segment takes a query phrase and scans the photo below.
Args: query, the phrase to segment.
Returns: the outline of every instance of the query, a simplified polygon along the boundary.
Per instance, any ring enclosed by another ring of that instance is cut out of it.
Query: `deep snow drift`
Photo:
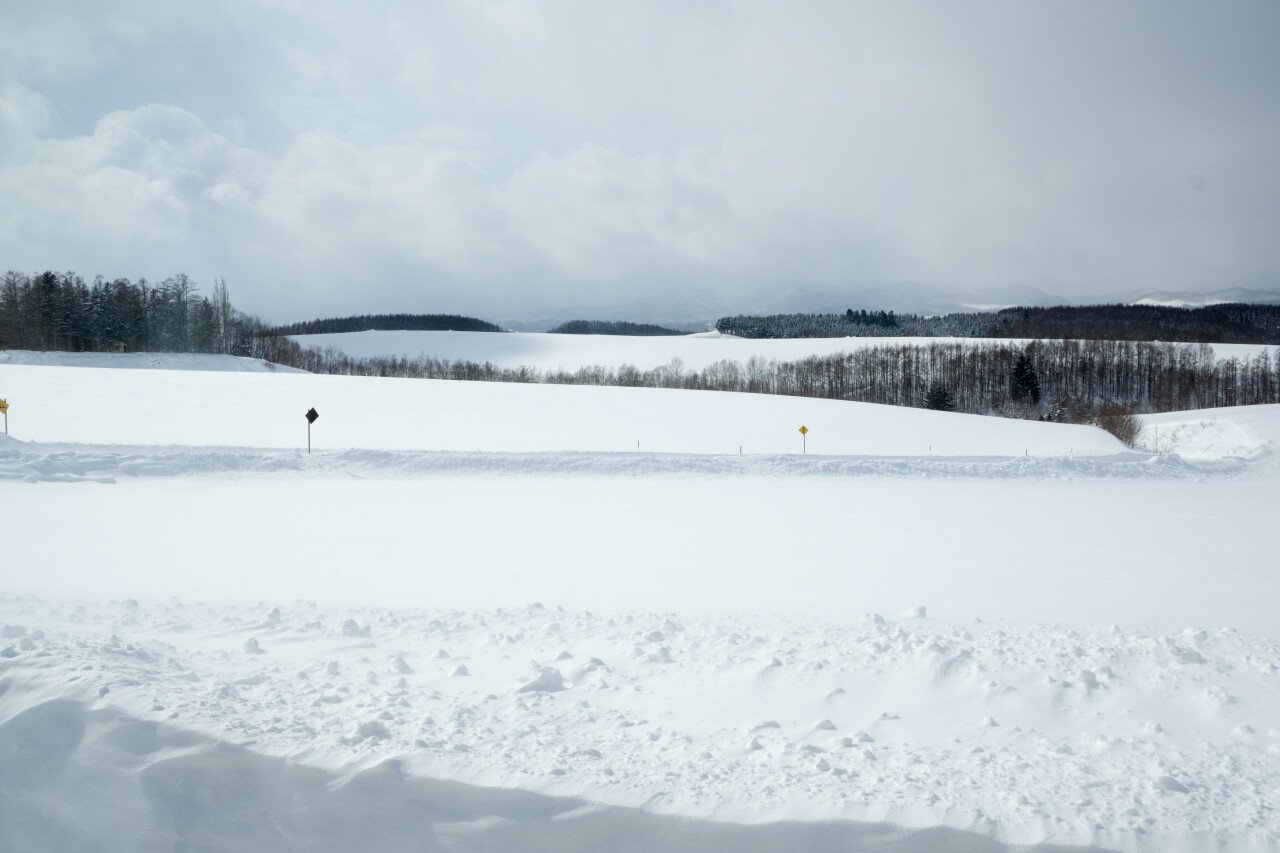
[[[1073,845],[1124,851],[1280,851],[1280,622],[1280,563],[1273,540],[1280,406],[1148,416],[1147,452],[1126,452],[1100,431],[849,404],[728,394],[281,376],[0,366],[0,396],[9,395],[15,439],[0,442],[0,849],[422,850],[991,851]],[[675,454],[596,446],[596,433],[643,419]],[[794,452],[724,452],[717,434],[747,419]],[[479,452],[442,426],[456,421],[477,426],[497,452]],[[299,452],[308,404],[321,409],[319,453]],[[798,455],[797,419],[812,427],[822,454]],[[953,449],[928,456],[929,436]]]

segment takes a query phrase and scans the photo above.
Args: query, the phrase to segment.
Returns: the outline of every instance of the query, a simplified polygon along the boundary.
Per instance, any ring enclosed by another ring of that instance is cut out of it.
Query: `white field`
[[[1116,453],[1124,448],[1109,435],[1095,428],[1066,425],[1033,425],[1012,420],[834,401],[732,393],[696,393],[676,390],[554,386],[260,373],[99,370],[21,366],[1,368],[14,437],[41,442],[268,447],[306,447],[305,411],[314,406],[321,417],[312,431],[315,448],[406,449],[465,451],[636,451],[668,453],[792,453],[806,449],[816,454],[929,455],[968,455],[1007,456]],[[803,425],[811,431],[804,439],[798,429]]]
[[[0,850],[350,850],[1009,851],[1040,843],[1126,851],[1280,850],[1280,559],[1273,544],[1280,406],[1151,416],[1147,452],[1128,452],[1098,430],[801,399],[637,389],[496,385],[273,374],[0,366],[13,438],[0,441]],[[317,453],[306,455],[304,410],[315,405]],[[798,423],[810,425],[810,455],[799,455]]]
[[[1005,343],[1009,341],[966,338],[824,338],[752,340],[712,332],[678,336],[648,337],[530,333],[439,332],[422,331],[367,331],[363,332],[292,336],[300,345],[339,349],[353,357],[397,356],[416,357],[422,355],[453,361],[490,362],[499,367],[512,368],[526,366],[547,370],[573,371],[586,366],[619,366],[626,363],[644,370],[664,365],[678,357],[686,370],[700,370],[720,360],[747,361],[753,357],[786,361],[841,353],[879,345],[927,345],[932,342]],[[1269,347],[1259,345],[1213,344],[1215,354],[1220,358],[1248,358]]]

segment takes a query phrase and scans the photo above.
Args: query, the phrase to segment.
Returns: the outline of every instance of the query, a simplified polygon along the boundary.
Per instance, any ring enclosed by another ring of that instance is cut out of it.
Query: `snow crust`
[[[574,371],[582,367],[632,365],[644,370],[664,365],[677,357],[686,369],[700,370],[715,362],[728,359],[744,363],[753,357],[786,361],[836,354],[874,346],[928,345],[933,342],[978,344],[1027,343],[1021,339],[870,337],[785,339],[746,339],[714,332],[675,336],[647,337],[631,336],[425,331],[369,331],[358,332],[292,336],[303,346],[332,347],[355,357],[396,356],[415,357],[423,355],[456,361],[490,362],[499,367],[531,366],[545,370]],[[1212,344],[1218,358],[1251,357],[1269,348],[1262,345]]]

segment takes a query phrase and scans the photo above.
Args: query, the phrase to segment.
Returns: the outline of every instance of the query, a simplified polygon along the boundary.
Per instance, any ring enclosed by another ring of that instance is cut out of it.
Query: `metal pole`
[[[308,454],[311,455],[311,424],[312,423],[308,422],[307,433],[307,440]]]
[[[802,454],[807,454],[807,433],[802,435]]]

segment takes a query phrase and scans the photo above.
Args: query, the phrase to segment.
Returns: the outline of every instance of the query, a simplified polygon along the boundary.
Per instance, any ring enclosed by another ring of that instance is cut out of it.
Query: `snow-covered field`
[[[332,347],[354,357],[397,356],[416,357],[422,355],[454,361],[490,362],[499,367],[512,368],[526,366],[547,370],[573,371],[586,366],[619,366],[626,363],[647,370],[679,358],[686,370],[700,370],[722,359],[746,363],[751,357],[789,361],[841,353],[872,346],[963,342],[980,344],[984,339],[960,338],[860,338],[744,339],[712,332],[677,336],[649,337],[531,333],[434,332],[426,331],[367,331],[363,332],[293,336],[303,346]],[[1248,358],[1269,347],[1258,345],[1214,344],[1215,354],[1220,358]]]
[[[307,408],[315,407],[321,416],[312,433],[315,448],[412,449],[475,451],[636,451],[671,453],[792,453],[889,455],[955,455],[1098,454],[1124,449],[1110,435],[1091,427],[1028,424],[1011,420],[835,401],[733,393],[695,393],[677,390],[555,386],[261,373],[95,370],[84,368],[0,367],[14,436],[41,442],[210,445],[250,447],[305,447]],[[812,430],[804,441],[798,430],[803,424]]]
[[[1090,429],[802,399],[660,390],[500,385],[268,374],[0,366],[0,396],[10,400],[11,437],[0,451],[0,850],[375,850],[1002,851],[1011,850],[1280,851],[1280,562],[1273,540],[1280,406],[1150,416],[1143,453]],[[318,408],[315,455],[306,455],[303,411]],[[799,423],[810,426],[809,455],[800,456]]]

